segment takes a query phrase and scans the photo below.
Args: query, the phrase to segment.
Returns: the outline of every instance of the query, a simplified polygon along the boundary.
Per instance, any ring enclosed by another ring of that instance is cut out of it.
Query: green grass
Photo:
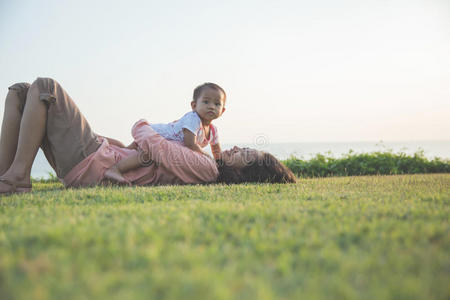
[[[63,190],[59,183],[34,183],[33,194],[0,198],[0,299],[226,299],[450,299],[450,263],[450,174],[421,175],[341,177],[299,180],[295,185],[170,186],[133,188],[105,187]]]

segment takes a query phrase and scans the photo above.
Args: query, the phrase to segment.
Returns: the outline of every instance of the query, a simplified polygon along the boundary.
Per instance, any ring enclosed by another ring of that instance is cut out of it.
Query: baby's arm
[[[196,137],[192,132],[187,129],[183,128],[184,140],[184,145],[194,151],[208,156],[210,155],[205,152],[204,152],[202,148],[198,145],[196,141]]]
[[[221,148],[219,143],[215,143],[217,144],[211,145],[211,150],[213,154],[215,160],[220,159],[221,155]]]

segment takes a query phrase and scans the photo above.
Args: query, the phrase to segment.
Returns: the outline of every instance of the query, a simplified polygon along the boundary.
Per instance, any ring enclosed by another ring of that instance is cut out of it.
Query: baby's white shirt
[[[187,113],[180,119],[170,123],[166,123],[150,124],[151,127],[159,134],[163,137],[168,140],[172,140],[184,143],[184,137],[183,130],[184,128],[192,132],[197,138],[197,142],[201,148],[205,147],[209,144],[214,145],[219,142],[218,138],[217,129],[213,124],[210,124],[210,138],[206,140],[206,138],[202,125],[201,119],[195,111],[191,111]]]

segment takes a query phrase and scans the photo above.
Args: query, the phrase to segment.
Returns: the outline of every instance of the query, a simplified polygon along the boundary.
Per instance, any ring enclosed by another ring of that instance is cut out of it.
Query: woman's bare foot
[[[1,176],[0,179],[0,195],[5,195],[17,193],[24,193],[31,192],[32,188],[31,181],[29,177],[23,176],[19,176],[15,175],[10,172],[7,172]]]
[[[6,195],[18,193],[26,193],[31,192],[31,184],[26,184],[17,182],[9,181],[5,179],[0,179],[0,195]]]
[[[105,179],[107,179],[111,180],[120,184],[125,184],[131,186],[131,183],[123,177],[123,176],[117,166],[113,165],[115,166],[113,166],[105,171],[104,175]]]

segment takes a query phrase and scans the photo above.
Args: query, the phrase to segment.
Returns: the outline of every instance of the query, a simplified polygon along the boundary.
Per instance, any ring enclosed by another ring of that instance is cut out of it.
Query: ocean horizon
[[[386,142],[382,141],[374,142],[367,141],[361,142],[321,142],[287,143],[268,143],[263,140],[250,143],[226,143],[222,144],[222,149],[228,149],[236,145],[240,147],[248,147],[271,153],[279,159],[283,160],[293,156],[303,159],[309,159],[318,154],[323,154],[335,157],[340,157],[350,152],[357,153],[384,152],[390,151],[394,153],[402,152],[411,155],[422,150],[426,158],[432,159],[438,157],[444,159],[450,159],[450,141],[412,141]],[[32,168],[31,176],[34,178],[48,178],[52,174],[56,174],[48,163],[42,151],[39,150]],[[210,152],[209,147],[206,148]]]

